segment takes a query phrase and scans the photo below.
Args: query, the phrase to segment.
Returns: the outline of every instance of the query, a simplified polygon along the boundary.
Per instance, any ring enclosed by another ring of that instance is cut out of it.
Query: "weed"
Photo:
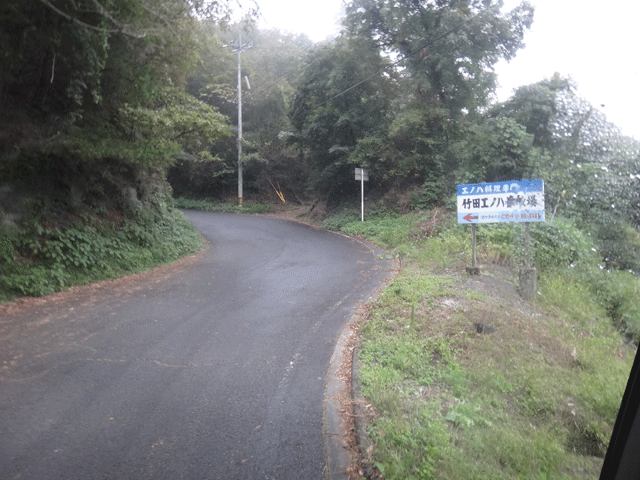
[[[167,263],[203,248],[203,241],[185,217],[179,211],[171,210],[162,215],[151,209],[117,228],[104,228],[99,230],[91,224],[101,224],[90,217],[83,223],[77,222],[65,227],[46,227],[39,223],[34,224],[33,230],[13,237],[9,254],[4,256],[4,261],[0,260],[0,302],[20,296],[42,296],[71,286],[142,271],[157,265]]]
[[[487,417],[486,413],[489,409],[483,408],[482,404],[469,402],[465,400],[459,400],[449,407],[444,419],[452,423],[457,427],[468,428],[475,426],[492,427],[494,423]]]
[[[401,216],[393,213],[375,214],[369,215],[363,222],[357,212],[349,210],[345,210],[340,213],[330,217],[323,222],[323,227],[332,230],[341,231],[349,235],[363,236],[375,242],[384,248],[395,248],[406,242],[409,233],[415,225],[417,221],[416,215],[407,215]]]
[[[377,447],[375,455],[375,464],[386,480],[426,480],[435,478],[436,466],[443,452],[448,448],[449,436],[444,425],[431,421],[433,411],[424,412],[420,410],[415,417],[392,422],[382,417],[370,427],[370,434]]]
[[[392,253],[402,258],[403,271],[381,294],[361,329],[361,388],[377,415],[368,429],[374,444],[373,461],[385,478],[448,479],[516,479],[597,478],[627,379],[633,356],[616,329],[632,338],[638,331],[638,279],[627,272],[609,272],[600,266],[591,240],[569,222],[559,221],[553,226],[543,225],[532,228],[532,244],[542,271],[537,305],[530,305],[508,295],[516,295],[503,267],[474,279],[462,275],[469,258],[470,244],[468,232],[454,224],[443,225],[422,236],[410,232],[405,240],[395,239]],[[480,257],[502,265],[518,265],[522,226],[479,227],[478,238],[487,245]],[[390,216],[378,224],[363,226],[359,233],[373,239],[386,222],[403,222]],[[478,334],[472,322],[491,317],[492,334]]]
[[[214,212],[223,213],[228,213],[261,214],[270,212],[272,209],[271,205],[249,202],[245,202],[241,207],[235,203],[216,202],[208,199],[192,199],[181,197],[174,199],[176,209],[177,208],[182,209]]]
[[[404,302],[410,304],[416,304],[422,302],[433,303],[433,298],[438,297],[451,295],[454,291],[451,287],[453,283],[453,279],[448,279],[432,275],[415,275],[400,277],[393,282],[385,293],[385,295],[390,294],[396,296]]]
[[[433,357],[427,342],[417,342],[407,335],[383,337],[365,344],[360,354],[367,366],[362,369],[363,384],[374,388],[396,385],[401,381],[410,380],[419,385],[429,386],[435,378],[431,361]]]

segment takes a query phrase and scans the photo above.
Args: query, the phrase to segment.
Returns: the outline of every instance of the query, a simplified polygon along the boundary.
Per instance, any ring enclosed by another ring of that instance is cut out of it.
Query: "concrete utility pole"
[[[242,51],[241,26],[239,29],[239,41],[237,53],[238,61],[238,135],[238,205],[243,206],[243,175],[241,158],[242,160],[242,97],[241,74],[241,55]]]
[[[237,142],[238,146],[238,205],[243,206],[243,181],[242,158],[242,90],[241,59],[241,54],[245,48],[247,49],[251,48],[251,45],[243,45],[241,36],[242,28],[240,24],[239,31],[237,48],[238,68],[238,82],[237,86],[238,92],[237,94],[238,98],[238,138]]]

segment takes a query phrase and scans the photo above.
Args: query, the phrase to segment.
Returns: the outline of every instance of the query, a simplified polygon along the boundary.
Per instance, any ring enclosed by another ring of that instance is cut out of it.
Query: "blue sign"
[[[513,222],[532,222],[545,220],[544,191],[544,182],[540,180],[523,180],[515,181],[457,185],[457,203],[458,223],[490,223]]]

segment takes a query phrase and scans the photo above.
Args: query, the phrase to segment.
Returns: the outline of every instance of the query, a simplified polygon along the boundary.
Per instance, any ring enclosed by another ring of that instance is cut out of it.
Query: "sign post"
[[[476,264],[476,223],[526,222],[526,267],[520,271],[520,294],[527,298],[533,298],[537,289],[537,273],[535,268],[531,268],[529,240],[530,231],[529,222],[545,221],[544,188],[544,182],[540,180],[523,180],[515,181],[457,185],[457,205],[458,223],[472,223],[472,267],[467,269],[472,274],[479,274],[479,268]]]
[[[479,274],[479,271],[477,265],[477,260],[476,237],[476,225],[474,222],[472,225],[472,269],[471,273],[475,274]]]
[[[364,221],[364,181],[369,181],[368,173],[365,169],[361,168],[355,168],[355,180],[360,180],[361,184],[361,221]]]

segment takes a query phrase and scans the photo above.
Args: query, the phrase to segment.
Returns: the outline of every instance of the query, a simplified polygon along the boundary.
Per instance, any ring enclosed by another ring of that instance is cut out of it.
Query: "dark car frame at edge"
[[[635,358],[614,427],[601,472],[600,480],[640,480],[640,349],[637,349]]]

